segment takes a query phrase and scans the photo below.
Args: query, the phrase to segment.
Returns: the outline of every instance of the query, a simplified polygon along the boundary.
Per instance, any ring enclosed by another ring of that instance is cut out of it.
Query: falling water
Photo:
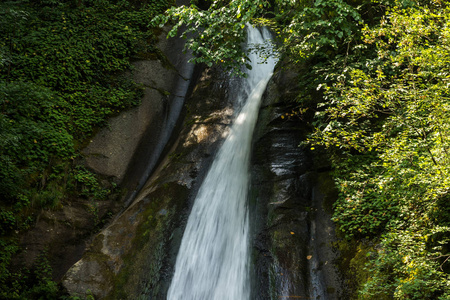
[[[250,295],[249,272],[248,268],[249,258],[249,219],[247,205],[247,200],[249,177],[249,161],[252,135],[257,118],[261,97],[272,74],[275,63],[273,58],[267,59],[266,63],[258,63],[261,59],[255,53],[249,53],[252,69],[247,71],[247,77],[240,93],[240,98],[245,102],[232,127],[229,134],[217,155],[197,195],[183,236],[175,267],[175,273],[170,286],[167,299],[172,300],[182,299],[187,300],[242,300],[249,299]],[[248,44],[261,44],[271,36],[265,28],[261,31],[248,25]]]

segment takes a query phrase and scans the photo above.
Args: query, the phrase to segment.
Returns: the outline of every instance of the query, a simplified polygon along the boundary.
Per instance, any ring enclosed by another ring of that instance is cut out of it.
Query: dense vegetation
[[[56,297],[58,290],[56,284],[51,281],[51,273],[44,254],[36,263],[36,268],[19,270],[9,268],[11,258],[18,249],[17,234],[29,228],[40,209],[57,209],[62,203],[74,197],[105,198],[110,191],[102,189],[96,176],[84,168],[74,163],[85,140],[99,127],[104,125],[107,118],[137,104],[142,93],[141,88],[121,75],[130,67],[131,57],[154,51],[155,36],[148,24],[150,19],[162,12],[169,6],[167,1],[48,0],[31,1],[19,0],[0,2],[0,219],[0,299],[32,299]]]
[[[188,24],[189,31],[200,33],[190,38],[188,46],[198,54],[197,61],[221,64],[239,74],[238,64],[246,64],[246,56],[237,49],[244,36],[243,28],[247,22],[269,24],[277,35],[280,53],[302,70],[299,84],[303,92],[298,97],[299,112],[310,106],[316,110],[308,145],[314,151],[326,150],[330,154],[336,186],[339,191],[333,218],[348,245],[357,244],[358,251],[363,252],[364,269],[354,261],[347,264],[356,280],[354,299],[450,299],[450,117],[449,85],[450,81],[450,11],[449,1],[341,0],[292,1],[287,0],[259,1],[230,0],[207,2],[201,5],[171,9],[166,17],[158,17],[155,22],[175,20],[177,25]]]
[[[446,3],[395,3],[383,8],[381,17],[373,25],[365,24],[360,31],[361,41],[350,46],[347,63],[337,74],[336,80],[322,85],[325,101],[317,115],[317,128],[312,138],[313,143],[326,146],[333,154],[336,182],[340,195],[336,205],[334,220],[347,238],[363,239],[368,237],[376,240],[377,246],[371,254],[368,266],[370,275],[360,292],[365,298],[428,299],[449,299],[449,244],[450,233],[449,188],[450,104],[448,96],[449,62],[449,35],[450,13]]]

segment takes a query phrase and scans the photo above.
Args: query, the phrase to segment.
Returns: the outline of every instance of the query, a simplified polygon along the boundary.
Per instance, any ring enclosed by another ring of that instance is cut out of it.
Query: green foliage
[[[90,171],[85,168],[81,166],[77,166],[73,171],[72,175],[78,190],[80,196],[87,197],[92,197],[98,200],[104,200],[108,196],[111,191],[107,189],[102,188],[97,176]]]
[[[62,298],[62,294],[58,287],[56,282],[52,281],[51,276],[52,270],[49,264],[46,251],[42,252],[36,260],[34,266],[30,269],[25,268],[20,270],[10,271],[8,267],[9,262],[12,257],[19,249],[15,242],[0,239],[0,246],[5,250],[0,253],[0,299],[58,299]]]
[[[345,45],[351,43],[359,31],[357,29],[362,22],[362,18],[357,10],[343,0],[316,0],[311,7],[307,6],[302,9],[298,9],[295,13],[288,11],[291,16],[290,22],[284,26],[280,33],[284,38],[283,44],[286,51],[293,57],[298,59],[302,59],[313,56],[321,56],[325,58],[333,57]],[[277,18],[285,18],[286,14],[282,14]]]
[[[57,286],[56,282],[52,281],[52,269],[50,266],[47,256],[47,251],[43,251],[36,260],[35,264],[30,273],[27,279],[36,282],[30,290],[21,291],[22,293],[21,298],[38,299],[57,299],[60,293],[59,289]]]
[[[19,285],[17,282],[17,277],[15,273],[10,271],[9,266],[10,261],[12,257],[19,249],[16,243],[10,241],[6,239],[0,239],[0,247],[2,250],[0,253],[0,298],[5,299],[12,299],[17,298],[18,294],[18,289]],[[11,286],[16,287],[16,291],[11,293]]]
[[[335,206],[334,220],[347,238],[371,238],[380,240],[379,250],[369,266],[369,271],[372,275],[360,292],[361,299],[448,299],[449,295],[446,289],[449,283],[448,271],[449,243],[450,230],[448,226],[449,212],[446,201],[450,194],[450,157],[448,151],[450,144],[450,112],[448,86],[450,59],[448,51],[449,39],[450,12],[446,5],[439,3],[420,6],[413,3],[393,2],[387,8],[383,16],[373,26],[365,25],[360,34],[362,41],[350,48],[344,64],[335,64],[334,73],[331,81],[324,80],[318,87],[323,93],[326,102],[319,104],[316,116],[316,130],[310,139],[313,144],[326,147],[333,155],[336,182],[340,194]]]
[[[14,205],[20,197],[26,197],[39,207],[55,207],[64,192],[55,187],[67,181],[68,171],[56,168],[61,162],[72,160],[76,155],[77,149],[96,127],[104,125],[108,117],[137,104],[142,92],[135,84],[117,75],[130,67],[130,58],[135,55],[153,50],[154,35],[147,25],[147,20],[164,10],[168,6],[165,0],[148,3],[135,3],[127,1],[10,1],[0,3],[0,33],[4,38],[0,42],[0,189],[1,205]],[[65,172],[61,177],[58,172]]]
[[[252,1],[238,0],[232,0],[230,1],[213,1],[207,10],[203,10],[193,4],[189,7],[184,6],[178,7],[173,7],[167,11],[165,15],[160,15],[152,20],[152,24],[162,26],[170,21],[175,21],[175,24],[167,37],[174,37],[180,29],[184,31],[180,35],[187,39],[185,47],[193,51],[196,56],[190,61],[197,63],[206,63],[209,67],[214,63],[218,63],[234,75],[242,75],[241,66],[248,66],[248,58],[241,46],[245,39],[245,25],[252,23],[252,19],[264,16],[270,6],[269,1],[263,0]]]
[[[331,57],[337,53],[341,44],[350,44],[353,39],[362,20],[357,10],[342,0],[324,1],[314,1],[311,7],[308,1],[291,1],[285,0],[271,1],[262,0],[254,1],[232,0],[230,1],[213,1],[207,9],[201,9],[193,4],[189,7],[182,6],[169,9],[165,15],[160,15],[153,19],[152,24],[161,26],[170,21],[176,22],[173,28],[169,33],[167,37],[174,37],[178,31],[182,30],[181,36],[187,39],[186,48],[192,50],[197,57],[193,58],[191,62],[206,63],[209,67],[214,63],[219,64],[235,75],[242,75],[241,66],[248,66],[248,58],[245,52],[241,49],[241,45],[245,38],[245,28],[246,24],[263,25],[271,27],[281,41],[280,45],[281,51],[298,60],[313,56]],[[256,50],[262,52],[268,47],[256,46]]]
[[[19,0],[0,2],[0,97],[0,241],[2,250],[0,254],[0,299],[55,299],[60,296],[56,285],[51,279],[50,272],[45,261],[33,270],[10,270],[10,260],[19,247],[12,238],[17,232],[28,229],[32,222],[33,211],[44,209],[59,209],[63,201],[77,196],[98,200],[105,199],[111,191],[102,188],[98,178],[83,168],[72,169],[80,148],[85,144],[85,140],[99,127],[105,125],[107,118],[138,104],[143,89],[121,75],[130,68],[132,58],[155,50],[156,39],[152,28],[148,27],[148,21],[168,7],[167,0],[146,1],[68,0],[64,1],[44,0],[35,1]],[[96,208],[94,204],[86,210],[96,214]]]
[[[0,92],[2,96],[0,102],[2,109],[1,122],[3,139],[2,140],[2,151],[6,154],[14,155],[16,162],[20,168],[26,167],[36,169],[41,168],[50,162],[51,157],[67,157],[73,155],[73,138],[64,127],[70,120],[58,108],[64,104],[61,98],[55,95],[52,91],[47,88],[28,83],[19,82],[9,83],[0,83]]]
[[[450,276],[443,272],[443,266],[448,255],[441,256],[442,245],[449,243],[448,234],[450,228],[440,227],[425,235],[423,231],[417,228],[412,228],[404,232],[397,231],[386,234],[382,241],[380,249],[377,254],[377,258],[369,268],[371,276],[361,291],[361,295],[366,299],[377,299],[381,296],[391,299],[449,299],[450,295],[447,287],[450,282]],[[436,246],[430,248],[430,242],[437,233],[443,233],[448,237],[439,241]]]
[[[133,6],[128,1],[121,1],[116,4],[105,1],[83,1],[84,6],[79,9],[73,9],[61,3],[57,8],[49,6],[38,7],[29,5],[21,7],[20,16],[12,15],[12,7],[5,8],[4,23],[20,21],[19,26],[5,26],[0,29],[0,33],[8,38],[0,42],[0,49],[4,49],[5,57],[8,57],[0,71],[0,78],[9,81],[26,81],[51,88],[64,100],[59,110],[71,119],[66,125],[67,130],[77,138],[86,138],[96,126],[104,124],[106,118],[125,108],[135,105],[140,95],[139,89],[132,83],[111,75],[130,67],[130,57],[140,52],[147,52],[153,49],[147,42],[155,39],[152,32],[146,28],[146,20],[161,11],[166,1],[159,1],[152,5],[144,5],[138,10],[133,10]]]
[[[335,204],[335,213],[333,219],[336,222],[346,238],[359,238],[369,236],[376,236],[385,229],[385,227],[389,222],[397,217],[399,213],[399,203],[396,198],[392,199],[388,197],[380,195],[381,190],[377,184],[382,174],[383,170],[377,166],[377,158],[372,152],[367,154],[353,155],[348,154],[345,161],[336,162],[336,168],[334,174],[339,192],[339,197]]]

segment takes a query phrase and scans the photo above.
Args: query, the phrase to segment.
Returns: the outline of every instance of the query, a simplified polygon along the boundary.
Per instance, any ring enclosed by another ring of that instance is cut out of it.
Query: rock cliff
[[[317,299],[345,299],[344,292],[335,261],[338,257],[332,246],[335,239],[334,228],[329,215],[334,197],[333,184],[328,174],[326,160],[308,149],[299,146],[306,136],[311,115],[290,113],[296,109],[293,99],[297,93],[297,72],[280,67],[269,84],[254,135],[254,147],[251,171],[252,181],[249,203],[252,232],[252,257],[253,299],[272,299],[286,297],[299,297]],[[195,85],[185,103],[182,124],[176,134],[166,155],[158,159],[158,167],[136,195],[132,204],[96,236],[81,260],[74,264],[64,277],[63,284],[71,294],[83,296],[91,294],[100,299],[164,299],[170,282],[174,264],[184,228],[193,200],[218,147],[225,136],[234,112],[232,89],[228,87],[226,75],[219,68],[203,69],[195,79]],[[110,169],[118,179],[126,181],[130,173],[119,167]],[[133,156],[141,157],[154,146],[150,144],[140,144],[147,149]],[[122,130],[119,122],[113,132]],[[132,154],[127,154],[128,161],[132,161]],[[86,151],[94,148],[95,142]],[[151,133],[157,128],[151,126]],[[103,143],[112,142],[106,138]],[[108,146],[98,148],[105,150]]]
[[[308,129],[308,116],[285,114],[294,108],[292,97],[295,93],[296,73],[279,68],[269,85],[254,136],[251,195],[249,206],[252,223],[252,273],[254,294],[251,299],[271,299],[290,296],[332,299],[343,299],[343,290],[339,274],[335,266],[337,254],[331,245],[335,241],[334,228],[329,215],[333,199],[333,186],[322,158],[299,145],[305,137]],[[186,105],[185,116],[182,128],[170,152],[145,185],[131,206],[97,236],[87,252],[66,274],[64,285],[72,294],[85,295],[87,291],[99,298],[114,299],[163,299],[167,291],[184,226],[196,192],[220,143],[225,135],[233,114],[233,95],[229,95],[226,79],[219,69],[204,69]]]

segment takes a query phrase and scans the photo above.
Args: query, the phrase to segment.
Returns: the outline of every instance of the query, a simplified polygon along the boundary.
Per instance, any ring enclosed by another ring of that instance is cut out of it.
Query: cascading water
[[[249,260],[249,219],[247,205],[247,199],[249,179],[249,163],[252,135],[255,125],[262,95],[271,76],[276,62],[274,58],[269,58],[263,63],[257,63],[261,60],[256,53],[248,53],[253,68],[247,71],[247,76],[239,96],[245,103],[232,126],[229,134],[217,155],[196,197],[182,240],[175,267],[175,273],[169,289],[167,299],[172,300],[212,300],[216,299],[225,300],[242,300],[249,299],[250,293],[249,272],[248,268]],[[266,29],[261,30],[248,26],[248,44],[260,44],[271,37]]]

